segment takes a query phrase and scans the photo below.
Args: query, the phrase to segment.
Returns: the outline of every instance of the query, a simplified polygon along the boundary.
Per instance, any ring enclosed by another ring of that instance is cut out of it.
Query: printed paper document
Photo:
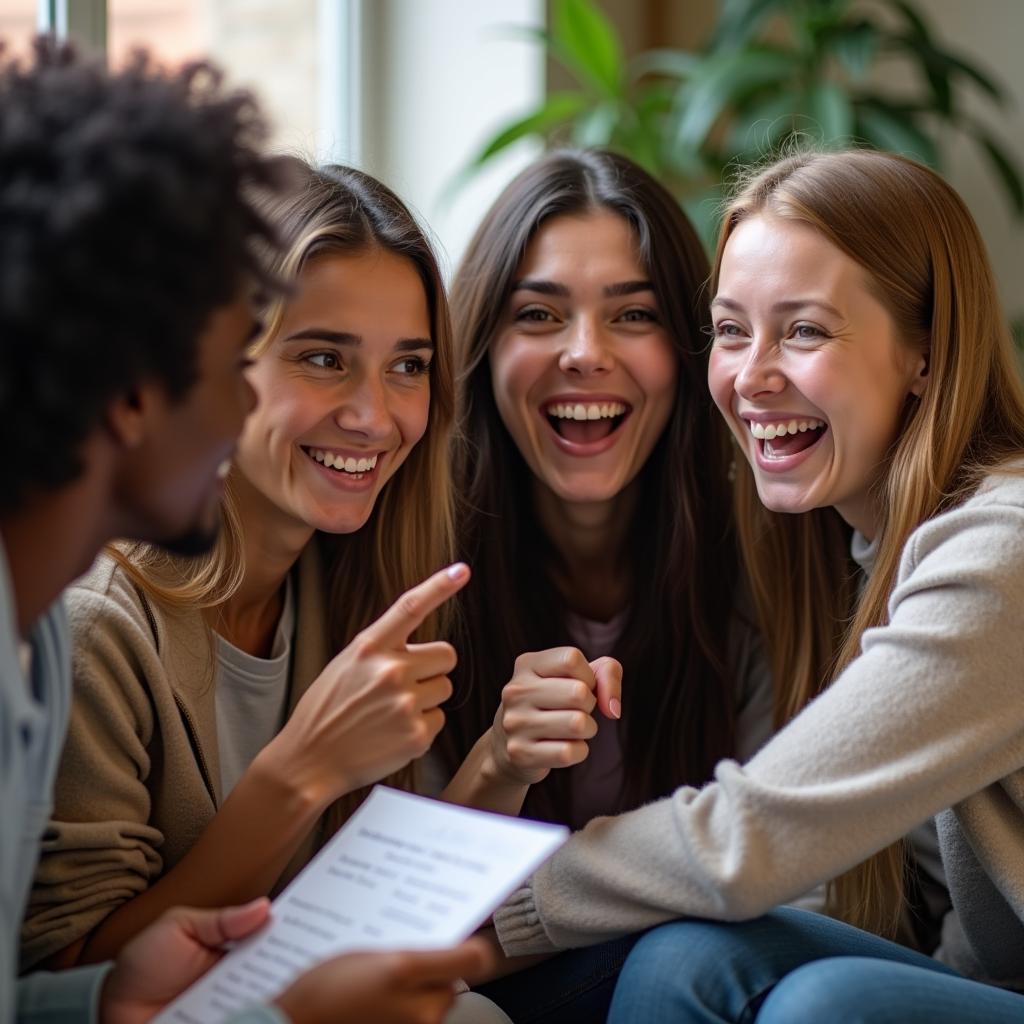
[[[245,1006],[269,1002],[312,965],[336,955],[357,950],[446,948],[467,938],[511,892],[567,838],[567,828],[472,810],[378,786],[353,816],[273,903],[271,922],[255,936],[242,943],[162,1013],[153,1024],[216,1024]]]

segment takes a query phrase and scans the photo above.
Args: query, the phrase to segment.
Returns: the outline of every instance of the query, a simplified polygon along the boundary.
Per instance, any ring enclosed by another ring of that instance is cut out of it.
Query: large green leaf
[[[551,38],[553,51],[586,82],[608,97],[619,97],[623,91],[624,66],[620,41],[610,21],[590,0],[555,0],[552,16]]]
[[[725,52],[737,50],[745,45],[757,35],[766,19],[781,8],[791,7],[791,0],[720,0],[718,19],[708,47],[713,52],[718,51]]]
[[[703,55],[682,50],[665,48],[650,50],[640,54],[632,61],[630,67],[631,77],[637,79],[647,75],[653,75],[686,78],[698,73],[705,59]]]
[[[835,32],[829,33],[822,40],[823,45],[834,53],[842,65],[855,81],[863,79],[875,60],[879,44],[879,35],[875,26],[867,21],[860,21],[853,24],[845,25]]]
[[[749,51],[725,54],[708,58],[701,67],[701,73],[683,84],[677,95],[675,115],[677,119],[673,149],[677,154],[699,150],[705,143],[708,133],[719,117],[730,105],[757,88],[782,84],[793,72],[791,55],[779,51],[767,50]]]
[[[612,141],[621,118],[621,110],[619,104],[613,101],[604,101],[594,106],[576,119],[573,126],[572,140],[575,145],[582,147],[605,147]]]
[[[877,148],[914,158],[935,168],[939,163],[938,154],[934,141],[923,132],[914,121],[910,113],[881,99],[874,98],[856,107],[855,132]]]
[[[471,166],[479,167],[493,156],[520,139],[530,135],[542,135],[554,128],[570,121],[582,113],[588,107],[588,100],[583,94],[575,92],[558,92],[550,95],[540,108],[506,125],[488,141],[472,162]]]
[[[853,109],[846,93],[833,82],[820,82],[809,89],[807,95],[807,111],[820,129],[822,141],[827,144],[848,142],[852,132],[854,119]]]

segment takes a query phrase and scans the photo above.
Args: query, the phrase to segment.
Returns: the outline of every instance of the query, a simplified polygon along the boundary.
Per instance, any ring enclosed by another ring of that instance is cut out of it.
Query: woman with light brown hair
[[[738,481],[740,530],[762,619],[773,631],[775,670],[800,701],[815,697],[746,765],[724,760],[704,788],[688,788],[618,818],[597,820],[576,835],[495,916],[498,936],[509,954],[588,944],[681,917],[748,923],[675,922],[640,939],[622,972],[610,1021],[999,1021],[1020,1019],[1024,998],[1003,990],[1024,988],[1024,704],[1020,682],[1024,655],[1024,394],[983,242],[963,202],[935,173],[901,157],[869,152],[793,155],[754,175],[727,208],[712,277],[710,389],[746,463]],[[888,941],[904,904],[902,836],[934,815],[953,904],[933,958]],[[776,906],[816,884],[834,879],[834,911],[845,922]]]
[[[453,411],[452,343],[445,292],[430,245],[400,200],[370,176],[338,166],[315,171],[295,161],[292,186],[263,211],[283,236],[275,273],[292,288],[264,311],[264,329],[248,351],[248,383],[258,399],[225,477],[220,536],[187,537],[173,557],[139,544],[112,548],[67,594],[74,639],[75,703],[49,827],[23,933],[23,962],[61,966],[107,958],[168,907],[238,904],[282,886],[379,779],[410,786],[409,762],[423,754],[442,725],[454,650],[433,638],[446,634],[444,603],[469,577],[465,565],[439,571],[453,557],[449,447]]]

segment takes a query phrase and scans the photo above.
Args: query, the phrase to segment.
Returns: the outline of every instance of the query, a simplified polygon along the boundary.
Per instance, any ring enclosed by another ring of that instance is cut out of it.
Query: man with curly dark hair
[[[201,62],[173,74],[157,72],[142,55],[116,75],[51,41],[41,40],[28,67],[0,57],[0,411],[6,463],[0,490],[0,1024],[100,1020],[114,1024],[143,1024],[217,960],[224,942],[242,937],[267,921],[267,900],[228,910],[173,910],[126,946],[114,964],[14,979],[18,928],[52,802],[52,786],[70,705],[69,637],[60,593],[113,537],[137,538],[183,553],[203,551],[217,535],[221,481],[254,395],[243,373],[254,332],[253,295],[278,284],[263,269],[276,241],[253,201],[259,190],[276,187],[275,163],[261,154],[264,127],[250,95],[225,92],[218,71]],[[468,944],[453,951],[346,956],[315,968],[282,994],[277,1006],[258,1007],[232,1020],[306,1023],[371,1020],[385,995],[394,1020],[438,1020],[452,999],[452,979],[478,972],[485,957],[480,947]]]

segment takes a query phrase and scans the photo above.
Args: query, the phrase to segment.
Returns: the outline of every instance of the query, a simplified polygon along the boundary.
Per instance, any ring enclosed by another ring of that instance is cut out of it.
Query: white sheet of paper
[[[508,894],[568,838],[567,828],[467,809],[380,786],[273,903],[271,924],[233,950],[221,962],[153,1020],[155,1024],[218,1024],[239,1009],[270,1001],[313,964],[342,953],[362,950],[446,948],[468,938]]]

